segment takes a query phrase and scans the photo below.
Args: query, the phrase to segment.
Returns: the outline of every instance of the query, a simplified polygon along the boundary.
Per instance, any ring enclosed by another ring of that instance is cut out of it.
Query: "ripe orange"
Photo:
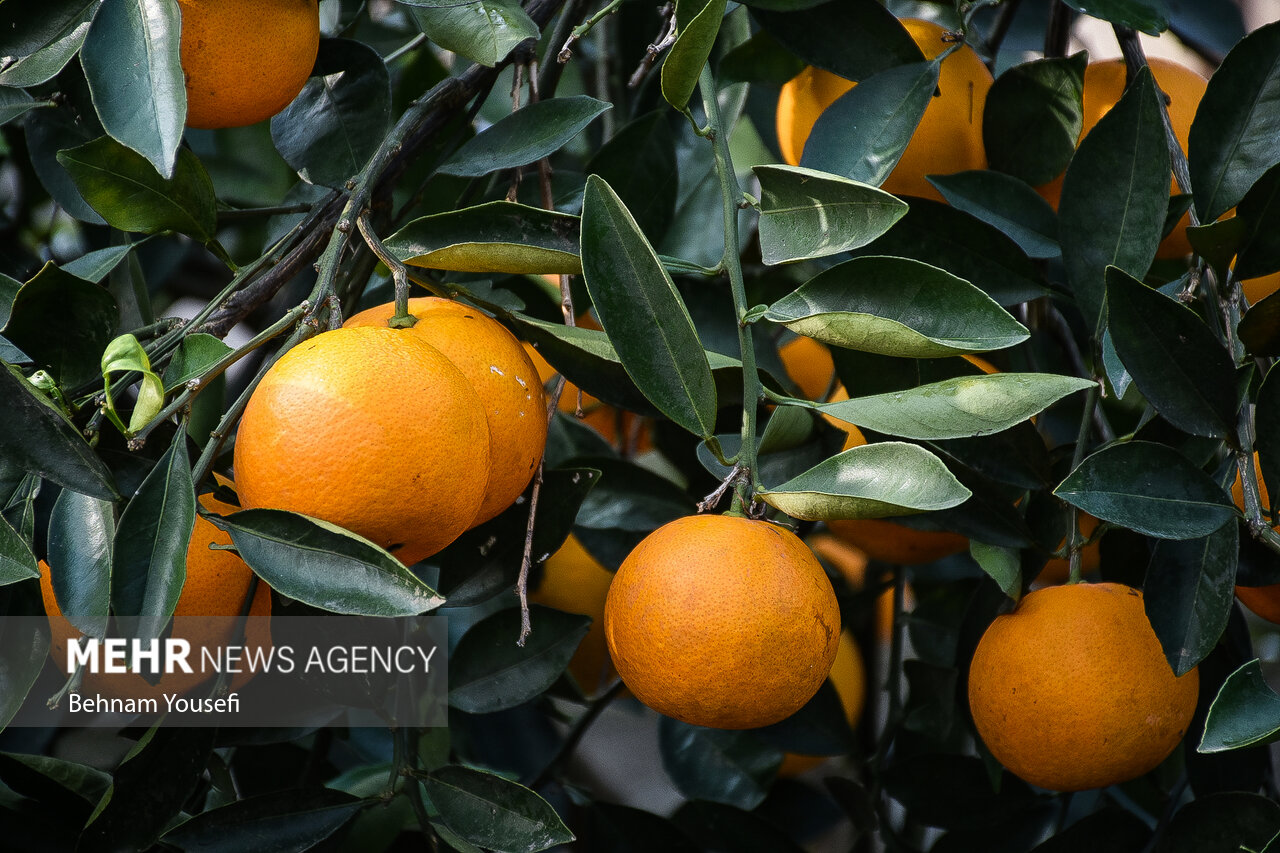
[[[1069,578],[1070,568],[1068,558],[1052,558],[1046,564],[1035,580],[1041,584],[1061,584]],[[1100,541],[1094,541],[1081,549],[1081,566],[1082,574],[1096,573],[1100,567]],[[1079,529],[1086,539],[1092,535],[1100,523],[1097,518],[1082,512],[1078,518]],[[1058,548],[1064,548],[1067,544],[1064,537]]]
[[[181,61],[186,82],[188,127],[207,129],[251,125],[275,115],[291,102],[303,88],[315,64],[319,43],[319,21],[318,0],[177,0],[182,14]]]
[[[768,522],[730,516],[706,515],[678,518],[649,535],[632,551],[616,574],[604,608],[608,649],[625,684],[643,703],[664,714],[695,725],[729,729],[755,728],[782,720],[804,705],[827,678],[837,651],[841,617],[832,586],[812,552],[792,532]]]
[[[603,619],[606,599],[613,575],[589,554],[575,536],[571,534],[559,550],[544,562],[542,579],[538,587],[529,593],[529,600],[566,612],[592,617],[592,625],[569,663],[569,671],[587,696],[594,695],[614,674],[606,643]]]
[[[830,534],[816,534],[809,539],[810,546],[816,554],[839,572],[853,589],[862,590],[867,582],[868,555],[860,549]],[[894,619],[894,592],[891,586],[881,591],[875,603],[875,634],[879,641],[886,644],[891,641]],[[911,611],[915,605],[914,593],[910,584],[906,584],[904,590],[904,611]]]
[[[824,345],[806,336],[798,336],[779,347],[779,357],[788,375],[799,388],[806,399],[815,400],[826,400],[835,376],[835,369],[830,350]]]
[[[235,448],[235,472],[243,506],[284,509],[319,518],[352,531],[393,552],[405,565],[415,563],[449,544],[472,524],[483,502],[489,473],[489,438],[484,409],[470,383],[452,362],[412,330],[366,327],[329,330],[290,350],[268,370],[251,397],[241,421]]]
[[[530,482],[545,451],[547,428],[546,401],[538,371],[520,343],[504,326],[476,309],[454,301],[432,297],[410,298],[409,312],[420,320],[411,330],[446,356],[466,376],[484,407],[489,429],[490,472],[485,497],[474,525],[490,520],[511,505]],[[345,327],[385,326],[396,310],[392,302],[356,314],[344,323]]]
[[[1199,679],[1196,669],[1179,678],[1174,676],[1145,613],[1141,591],[1121,584],[1101,583],[1049,587],[1029,593],[1011,613],[996,617],[982,638],[972,660],[968,687],[970,706],[978,733],[997,760],[1023,780],[1053,791],[1077,791],[1117,784],[1140,776],[1158,766],[1181,741],[1196,707]]]
[[[902,157],[881,188],[891,193],[943,200],[941,195],[924,177],[928,174],[944,174],[987,167],[982,137],[982,122],[986,96],[993,83],[992,75],[975,52],[966,45],[948,57],[942,64],[937,93],[931,100]],[[857,84],[823,70],[808,67],[782,87],[776,111],[777,136],[784,161],[797,166],[811,131],[822,111]],[[905,19],[901,22],[928,60],[939,56],[949,45],[942,40],[946,30],[936,24],[918,19]]]
[[[1187,148],[1190,127],[1208,82],[1195,71],[1171,60],[1151,56],[1148,61],[1157,86],[1170,98],[1168,110],[1174,132],[1184,152]],[[1080,142],[1098,122],[1119,100],[1125,90],[1126,68],[1122,59],[1090,63],[1085,69],[1083,90],[1083,119]],[[1185,230],[1189,224],[1189,214],[1184,214],[1175,228],[1160,244],[1156,257],[1164,259],[1181,258],[1192,251]],[[1061,175],[1053,181],[1036,189],[1056,210],[1060,200],[1063,179]],[[1171,195],[1179,192],[1176,181],[1171,179]]]
[[[1280,272],[1242,281],[1241,286],[1244,294],[1250,305],[1256,304],[1280,288]]]
[[[856,728],[864,708],[866,697],[866,672],[863,658],[851,634],[844,630],[840,636],[836,655],[830,672],[829,679],[838,696],[850,728]],[[825,762],[828,757],[790,753],[786,753],[778,772],[779,776],[790,777],[800,774]]]
[[[186,693],[216,677],[216,673],[201,673],[198,663],[202,647],[213,648],[230,644],[239,645],[239,637],[234,636],[253,572],[234,552],[209,548],[210,544],[232,545],[230,535],[197,515],[187,553],[186,580],[174,611],[173,637],[185,639],[191,643],[190,662],[195,672],[165,674],[154,686],[138,673],[87,675],[82,683],[81,695],[97,694],[105,698],[161,699],[163,693]],[[69,640],[82,635],[62,614],[53,591],[50,566],[41,560],[41,592],[52,635],[51,652],[55,665],[65,672],[66,650]],[[265,582],[259,581],[246,625],[244,644],[249,650],[270,648],[271,589]],[[199,502],[207,509],[223,516],[241,508],[218,501],[212,494],[200,495]],[[245,685],[255,674],[247,669],[232,677],[232,690]]]
[[[581,421],[601,435],[607,442],[625,456],[642,454],[652,449],[651,422],[648,418],[608,405],[591,395],[584,392],[580,396],[583,415]],[[525,343],[524,348],[544,385],[557,375],[557,371],[543,358],[531,344]],[[566,381],[558,403],[558,411],[572,415],[577,412],[579,389],[574,384]]]
[[[1235,586],[1236,597],[1251,611],[1265,620],[1280,624],[1280,584],[1257,587]],[[1254,452],[1253,458],[1255,473],[1257,479],[1264,518],[1269,510],[1270,502],[1269,492],[1262,476],[1258,454]],[[1236,506],[1243,511],[1245,506],[1242,481],[1238,471],[1232,486],[1232,493]]]

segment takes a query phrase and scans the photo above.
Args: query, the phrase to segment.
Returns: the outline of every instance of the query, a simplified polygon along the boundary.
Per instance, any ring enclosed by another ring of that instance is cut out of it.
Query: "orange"
[[[856,728],[864,708],[866,697],[866,672],[863,658],[851,634],[844,630],[840,636],[836,656],[831,669],[829,679],[838,696],[850,728]],[[826,761],[828,757],[791,753],[786,753],[783,762],[778,771],[779,776],[792,777],[815,767]]]
[[[830,350],[824,345],[811,338],[798,336],[779,347],[779,357],[788,375],[799,388],[806,399],[815,400],[825,400],[832,389],[832,384],[835,377],[835,369]]]
[[[138,673],[85,675],[80,694],[125,699],[156,699],[163,705],[162,693],[186,693],[216,677],[216,672],[202,673],[200,669],[201,649],[240,644],[235,632],[253,574],[251,569],[232,551],[211,549],[210,544],[232,545],[230,535],[197,515],[187,552],[185,583],[175,607],[172,636],[188,640],[192,646],[188,659],[195,673],[176,672],[164,675],[154,686]],[[248,682],[255,674],[247,668],[253,650],[270,648],[271,589],[266,583],[259,580],[245,630],[245,671],[232,676],[231,688],[236,689]],[[53,591],[50,566],[41,560],[41,592],[52,635],[51,652],[56,667],[65,671],[66,651],[69,640],[82,635],[63,615]],[[241,508],[217,500],[211,493],[199,496],[202,507],[224,516]]]
[[[1263,619],[1280,624],[1280,584],[1257,587],[1235,586],[1236,597],[1251,611]],[[1254,452],[1253,459],[1264,519],[1269,511],[1270,503],[1269,492],[1262,476],[1258,454]],[[1243,511],[1245,506],[1242,481],[1238,471],[1232,486],[1232,493],[1236,506]]]
[[[569,663],[569,671],[587,696],[594,695],[614,674],[606,643],[603,619],[606,599],[613,575],[589,554],[575,536],[571,533],[559,550],[544,562],[542,579],[538,587],[529,594],[529,601],[543,604],[565,612],[589,616],[592,620],[591,627]]]
[[[1065,558],[1052,558],[1046,564],[1036,579],[1040,584],[1061,584],[1069,578],[1069,560]],[[1096,573],[1100,567],[1100,541],[1093,541],[1081,549],[1081,566],[1082,574]],[[1078,517],[1078,528],[1086,539],[1092,536],[1099,524],[1099,519],[1081,511]],[[1064,538],[1058,548],[1064,548],[1068,544]]]
[[[291,349],[268,370],[253,393],[242,418],[235,447],[236,480],[243,506],[289,510],[318,518],[354,532],[393,552],[404,564],[412,564],[442,549],[472,524],[483,502],[489,473],[489,435],[484,409],[470,383],[452,362],[410,329],[362,327],[327,331]]]
[[[1250,305],[1256,304],[1280,288],[1280,272],[1242,281],[1241,286],[1244,294]]]
[[[1011,613],[996,617],[983,636],[972,658],[968,689],[970,706],[978,733],[997,760],[1023,780],[1052,791],[1076,791],[1104,787],[1137,778],[1158,766],[1181,741],[1196,707],[1199,679],[1197,670],[1175,677],[1145,614],[1141,591],[1119,583],[1057,585],[1029,593]]]
[[[990,72],[972,49],[965,45],[943,61],[937,89],[898,164],[881,186],[890,193],[943,200],[941,194],[925,179],[926,174],[948,174],[960,171],[986,168],[987,162],[982,137],[982,122],[986,96],[994,81]],[[782,87],[776,111],[777,134],[784,161],[797,166],[812,128],[824,110],[857,84],[823,70],[808,67]],[[946,29],[924,20],[904,19],[902,23],[927,59],[934,59],[950,46],[942,40]]]
[[[318,0],[178,0],[182,18],[180,48],[187,93],[187,126],[195,128],[218,128],[251,125],[275,115],[291,102],[303,88],[316,62],[319,43],[319,21]]]
[[[809,539],[810,547],[819,557],[839,572],[853,589],[862,590],[867,582],[868,557],[865,552],[830,534],[817,534]],[[894,621],[894,592],[891,586],[881,590],[875,604],[875,634],[880,642],[887,643],[891,641]],[[914,592],[908,583],[904,589],[904,611],[911,611],[914,607]]]
[[[1189,131],[1200,101],[1206,90],[1207,82],[1199,73],[1176,62],[1158,57],[1149,57],[1148,62],[1157,86],[1169,96],[1168,111],[1174,132],[1184,152],[1187,148]],[[1084,139],[1102,117],[1114,107],[1124,92],[1126,80],[1126,67],[1122,58],[1091,63],[1085,69],[1083,90],[1083,117],[1080,141]],[[1192,251],[1185,230],[1190,223],[1189,213],[1184,215],[1173,230],[1160,244],[1156,257],[1163,259],[1180,258]],[[1059,178],[1036,189],[1057,210],[1060,199],[1063,177]],[[1179,192],[1175,179],[1171,179],[1171,195]]]
[[[409,299],[409,312],[420,320],[411,329],[443,354],[465,375],[484,407],[489,429],[490,472],[485,496],[475,524],[490,520],[511,505],[530,482],[545,451],[547,430],[546,401],[538,371],[520,343],[506,328],[474,307],[432,296]],[[385,326],[396,310],[392,302],[356,314],[344,323],[345,327]]]
[[[645,453],[653,448],[650,419],[606,404],[593,396],[583,392],[580,397],[583,415],[580,420],[602,436],[609,444],[626,456]],[[544,385],[557,375],[557,371],[543,358],[531,344],[525,343],[524,347]],[[558,410],[571,415],[577,412],[579,390],[575,384],[566,381],[558,403]]]
[[[614,577],[605,605],[605,631],[609,650],[621,678],[638,699],[659,712],[694,725],[730,729],[754,728],[775,723],[793,714],[814,695],[831,670],[840,636],[840,613],[832,586],[812,552],[792,532],[768,522],[731,516],[705,515],[679,518],[649,535],[630,553]]]

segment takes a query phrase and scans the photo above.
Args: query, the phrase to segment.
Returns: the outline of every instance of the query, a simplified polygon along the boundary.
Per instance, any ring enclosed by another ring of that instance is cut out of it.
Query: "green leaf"
[[[205,515],[215,526],[229,533],[240,557],[277,592],[315,607],[337,613],[376,616],[398,616],[415,615],[440,606],[444,600],[396,559],[371,542],[327,522],[287,511],[268,509],[248,509],[226,517]]]
[[[702,70],[711,54],[725,12],[726,0],[676,0],[675,15],[677,37],[664,61],[661,71],[661,89],[664,99],[677,110],[685,110],[697,84]]]
[[[442,173],[466,177],[479,177],[495,171],[527,165],[552,154],[569,142],[612,105],[584,95],[548,99],[529,104],[500,120],[467,141],[437,169]]]
[[[1116,351],[1133,381],[1160,415],[1178,428],[1195,435],[1222,437],[1234,432],[1237,404],[1233,361],[1216,336],[1193,310],[1149,287],[1113,266],[1106,269],[1108,325]]]
[[[754,809],[764,800],[783,758],[781,751],[766,744],[754,733],[747,731],[730,731],[692,726],[667,717],[661,717],[658,727],[659,750],[664,769],[680,791],[689,799],[722,803],[747,810]]]
[[[7,323],[3,329],[3,335],[42,368],[48,371],[64,389],[70,390],[97,377],[101,353],[111,338],[117,322],[118,314],[116,303],[105,289],[72,276],[58,269],[54,262],[47,262],[37,275],[22,286],[14,299]]]
[[[879,72],[899,65],[921,61],[924,57],[906,30],[891,12],[875,0],[832,0],[801,10],[772,11],[778,4],[763,5],[753,2],[752,14],[773,37],[806,62],[850,80],[862,80]],[[797,7],[811,4],[791,4]]]
[[[405,263],[426,268],[485,273],[542,274],[581,274],[582,268],[579,256],[579,218],[570,215],[503,201],[496,201],[464,209],[427,216],[411,221],[383,242],[389,251]]]
[[[1225,524],[1216,531],[1204,538],[1175,541],[1164,540],[1156,543],[1144,585],[1144,604],[1148,618],[1175,674],[1181,676],[1193,669],[1213,650],[1226,627],[1232,608],[1237,564],[1239,525]]]
[[[1083,125],[1083,76],[1089,55],[1082,51],[1068,58],[1050,58],[1018,64],[1006,70],[996,79],[987,95],[983,118],[983,141],[991,168],[1020,179],[1034,187],[1051,181],[1066,169],[1074,153]]]
[[[1170,176],[1169,155],[1151,72],[1144,68],[1114,108],[1108,112],[1083,140],[1066,173],[1059,210],[1061,246],[1069,284],[1083,312],[1089,330],[1098,328],[1105,297],[1105,268],[1113,265],[1136,277],[1142,277],[1150,266],[1161,238],[1168,198]]]
[[[1237,206],[1237,216],[1224,222],[1242,221],[1241,244],[1234,268],[1235,275],[1240,279],[1247,279],[1272,273],[1280,269],[1280,179],[1280,167],[1274,166],[1254,183]]]
[[[943,270],[911,259],[872,256],[856,258],[826,270],[768,308],[764,317],[798,333],[829,344],[891,356],[927,358],[987,351],[1014,346],[1030,337],[1026,329],[981,290]]]
[[[163,408],[164,388],[160,377],[152,371],[149,357],[139,341],[131,333],[114,338],[105,349],[101,361],[101,370],[106,386],[105,390],[107,411],[114,417],[116,409],[110,386],[110,374],[114,372],[137,372],[142,374],[126,434],[131,436],[152,420]]]
[[[112,607],[123,637],[145,639],[160,637],[172,615],[186,578],[186,557],[195,522],[196,500],[184,431],[179,430],[169,449],[147,476],[122,513],[115,536],[110,581]]]
[[[435,7],[411,9],[411,13],[424,33],[437,45],[486,66],[493,67],[503,60],[515,47],[527,39],[538,37],[538,26],[518,4],[499,0],[475,0],[475,2],[452,2]]]
[[[1050,374],[1026,373],[1000,373],[991,375],[960,377],[919,386],[908,390],[809,406],[844,421],[885,434],[920,440],[952,439],[993,434],[1024,421],[1065,397],[1094,385],[1090,380]]]
[[[64,489],[56,500],[49,520],[48,537],[48,556],[51,572],[52,586],[58,606],[65,618],[85,636],[105,637],[108,628],[115,529],[113,506],[110,502]]]
[[[718,79],[724,83],[740,82],[759,83],[781,86],[801,72],[805,66],[804,61],[786,49],[766,30],[760,30],[745,42],[724,54],[717,65]]]
[[[25,90],[18,89],[0,88],[0,127],[25,113],[29,110],[37,106],[37,102]]]
[[[59,151],[85,143],[103,134],[95,114],[85,116],[68,105],[62,104],[55,107],[33,110],[27,114],[24,123],[26,139],[32,167],[46,191],[73,217],[83,222],[99,225],[105,224],[105,220],[85,201],[72,178],[57,160]]]
[[[98,283],[127,257],[136,244],[127,243],[125,244],[88,252],[78,258],[62,265],[63,271],[89,282]]]
[[[367,803],[344,793],[326,788],[311,790],[287,790],[253,796],[199,813],[165,833],[161,840],[188,853],[234,853],[254,849],[269,849],[275,853],[301,853],[314,848],[351,820]]]
[[[451,764],[433,771],[425,783],[426,791],[446,826],[468,841],[497,853],[532,853],[574,841],[575,837],[564,824],[550,804],[530,789],[495,774]]]
[[[1211,222],[1242,200],[1252,185],[1271,167],[1280,161],[1280,64],[1275,60],[1280,53],[1280,21],[1261,27],[1247,36],[1230,51],[1210,80],[1189,133],[1189,165],[1196,210],[1202,222]]]
[[[8,725],[24,702],[43,669],[48,657],[49,639],[44,620],[36,618],[11,618],[7,617],[39,617],[43,613],[38,585],[30,582],[0,586],[0,613],[6,618],[0,618],[0,732]]]
[[[795,518],[813,520],[872,518],[932,511],[958,506],[971,496],[970,490],[961,485],[934,454],[919,446],[900,442],[878,442],[852,448],[827,459],[788,482],[761,492],[760,497],[767,503]]]
[[[671,420],[693,433],[705,437],[713,433],[717,406],[715,386],[711,370],[688,311],[658,257],[610,186],[597,176],[589,176],[584,196],[582,226],[584,280],[600,321],[633,381],[649,400]]]
[[[935,61],[896,66],[868,78],[838,99],[819,116],[805,144],[801,165],[814,170],[832,173],[875,186],[884,182],[904,152],[937,87],[941,62]]]
[[[1280,838],[1280,806],[1272,799],[1252,793],[1228,790],[1198,797],[1180,808],[1168,825],[1165,836],[1168,842],[1163,848],[1169,853],[1240,853],[1274,848],[1275,839]]]
[[[163,374],[164,388],[175,389],[189,381],[198,377],[233,350],[219,339],[209,334],[198,333],[185,336]]]
[[[1237,513],[1223,489],[1179,452],[1171,447],[1144,441],[1132,441],[1110,445],[1088,456],[1054,491],[1058,497],[1103,520],[1161,539],[1193,539],[1209,535],[1234,518]]]
[[[96,112],[109,136],[143,156],[165,180],[173,178],[177,153],[186,121],[186,90],[180,59],[181,12],[176,0],[119,0],[101,5],[79,53]]]
[[[1280,741],[1280,698],[1265,681],[1258,658],[1240,667],[1227,678],[1209,708],[1201,741],[1197,748],[1199,753],[1215,753]]]
[[[987,544],[976,540],[970,540],[970,554],[986,574],[991,577],[1005,594],[1016,602],[1020,599],[1022,589],[1020,552],[1015,549]]]
[[[1254,448],[1258,456],[1263,482],[1280,483],[1280,430],[1275,429],[1275,425],[1280,423],[1280,374],[1273,365],[1267,371],[1256,395],[1254,417],[1256,434]],[[1273,495],[1268,493],[1271,503],[1280,503],[1280,493]],[[1267,501],[1263,501],[1263,513],[1270,513],[1270,507],[1266,506]]]
[[[108,773],[89,766],[48,756],[14,753],[0,753],[0,778],[13,790],[43,802],[57,801],[63,797],[71,804],[96,803],[112,782]]]
[[[1053,209],[1035,190],[1017,178],[989,170],[961,172],[944,176],[929,176],[928,180],[935,186],[952,207],[966,212],[1001,231],[1015,241],[1029,257],[1040,259],[1054,258],[1062,254],[1057,239],[1057,216]]]
[[[145,158],[108,137],[102,137],[78,147],[58,152],[58,161],[67,169],[84,198],[109,224],[121,230],[148,233],[178,231],[206,244],[214,239],[216,228],[216,198],[211,180],[197,156],[186,149],[179,150],[172,178],[164,179]]]
[[[1118,25],[1133,28],[1157,37],[1169,27],[1167,5],[1167,0],[1065,0],[1066,4],[1077,11]]]
[[[0,517],[0,586],[40,577],[40,573],[35,555],[25,540],[7,521]]]
[[[666,111],[655,111],[639,117],[616,132],[588,161],[585,168],[586,174],[597,174],[611,186],[637,221],[642,231],[652,243],[658,243],[666,233],[674,217],[679,181],[674,135]]]
[[[90,28],[91,21],[101,5],[101,0],[7,0],[0,9],[0,68],[0,87],[31,87],[44,83],[56,76],[80,49]]]
[[[878,189],[833,175],[803,168],[771,165],[755,167],[754,171],[761,184],[759,235],[764,263],[769,264],[824,257],[864,246],[883,234],[907,212],[907,204]]]
[[[390,125],[390,77],[382,57],[372,48],[360,42],[346,39],[321,39],[314,72],[296,98],[270,121],[272,139],[281,156],[305,180],[313,184],[341,188],[362,169],[381,143]]]

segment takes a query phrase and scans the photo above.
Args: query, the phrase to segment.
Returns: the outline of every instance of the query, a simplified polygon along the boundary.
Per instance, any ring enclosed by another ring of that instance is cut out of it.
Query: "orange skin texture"
[[[1235,586],[1236,597],[1252,612],[1267,621],[1280,624],[1280,584],[1257,587]],[[1270,499],[1268,490],[1262,476],[1258,454],[1254,452],[1253,458],[1255,473],[1259,489],[1260,501],[1264,515],[1269,511]],[[1245,506],[1242,482],[1238,471],[1232,486],[1232,493],[1235,505],[1243,511]]]
[[[187,91],[187,127],[210,129],[251,125],[275,115],[291,102],[303,88],[315,64],[319,43],[318,0],[177,0],[182,14],[180,50]]]
[[[580,394],[583,415],[579,420],[597,432],[612,446],[626,456],[641,454],[653,449],[649,419],[631,412],[608,405],[591,395],[584,392]],[[559,373],[537,351],[533,345],[524,342],[524,350],[531,360],[544,386]],[[579,398],[579,388],[566,380],[557,407],[559,411],[571,415],[576,414]],[[578,325],[594,328],[594,324],[581,322]]]
[[[247,508],[285,509],[319,518],[363,536],[391,552],[407,565],[434,554],[471,526],[483,502],[489,473],[489,440],[485,410],[470,383],[450,360],[411,330],[363,327],[329,330],[293,348],[271,367],[255,390],[242,417],[235,447],[235,472],[242,504]]]
[[[1187,149],[1189,131],[1197,109],[1207,87],[1207,80],[1195,71],[1170,60],[1151,56],[1148,61],[1157,85],[1170,99],[1168,110],[1171,124],[1184,153]],[[1086,68],[1084,76],[1082,129],[1078,146],[1103,116],[1118,102],[1124,91],[1126,76],[1124,60],[1117,59],[1091,63]],[[1187,212],[1158,248],[1157,258],[1174,259],[1183,257],[1193,251],[1185,232],[1191,220]],[[1036,189],[1057,210],[1061,195],[1063,175]],[[1171,179],[1170,195],[1179,193],[1175,178]]]
[[[1069,578],[1069,560],[1065,558],[1051,558],[1036,579],[1039,584],[1062,584]],[[1094,541],[1081,549],[1081,566],[1082,574],[1094,574],[1100,569],[1100,541]],[[1092,536],[1100,522],[1097,518],[1082,512],[1079,516],[1079,529],[1086,539]],[[1064,538],[1058,548],[1065,547],[1067,543]]]
[[[529,593],[529,601],[546,605],[565,612],[588,616],[592,619],[591,627],[569,663],[569,671],[587,696],[595,695],[603,685],[612,680],[616,674],[609,656],[603,622],[605,602],[614,576],[589,554],[576,537],[570,534],[561,548],[544,562],[542,579],[538,587]]]
[[[502,325],[475,308],[450,300],[428,296],[409,299],[409,312],[420,321],[410,329],[446,356],[467,378],[485,408],[490,440],[490,473],[484,500],[474,524],[488,521],[510,506],[529,484],[545,451],[547,429],[546,400],[540,375],[519,341]],[[392,302],[353,315],[343,327],[385,326],[396,310]]]
[[[939,94],[932,98],[899,162],[881,187],[887,192],[943,200],[941,195],[924,177],[928,174],[945,174],[987,167],[982,137],[982,120],[986,96],[993,83],[992,75],[975,52],[965,45],[946,59],[942,64],[938,88]],[[808,67],[782,87],[776,114],[778,143],[785,162],[798,166],[806,142],[821,112],[857,84],[824,70]],[[931,22],[905,18],[901,22],[928,60],[939,56],[948,46],[942,39],[945,29]]]
[[[728,516],[706,515],[678,518],[646,537],[630,554],[614,577],[605,606],[605,632],[610,653],[623,682],[641,702],[666,715],[694,725],[728,729],[745,729],[768,725],[790,716],[811,699],[831,671],[840,635],[840,613],[832,586],[814,555],[795,534],[768,522]]]
[[[856,728],[864,708],[866,697],[866,669],[861,653],[851,634],[845,630],[840,636],[836,655],[829,677],[830,682],[837,693],[850,728]],[[790,753],[786,753],[778,772],[779,777],[790,778],[825,763],[828,757]]]
[[[1029,593],[1012,612],[995,618],[979,643],[970,668],[968,694],[975,725],[986,746],[1007,769],[1026,781],[1051,791],[1077,791],[1103,787],[1137,778],[1158,766],[1180,742],[1195,710],[1199,685],[1197,669],[1175,678],[1145,614],[1141,591],[1121,584],[1101,583],[1049,587]]]
[[[80,695],[97,694],[105,698],[155,699],[163,703],[163,693],[187,693],[217,677],[215,673],[201,674],[199,664],[202,646],[211,648],[240,642],[235,630],[254,573],[234,552],[209,548],[211,544],[232,545],[230,535],[197,515],[187,553],[186,580],[175,608],[172,637],[187,639],[193,648],[188,658],[195,672],[166,674],[154,686],[138,673],[85,675]],[[50,566],[41,560],[41,593],[51,630],[51,654],[56,667],[64,670],[68,641],[82,634],[62,615],[53,590]],[[248,649],[271,647],[269,620],[271,613],[271,588],[259,580],[246,625],[244,644]],[[217,500],[211,493],[198,497],[202,506],[218,515],[229,515],[241,508]],[[255,675],[247,670],[232,677],[231,689],[239,689]]]

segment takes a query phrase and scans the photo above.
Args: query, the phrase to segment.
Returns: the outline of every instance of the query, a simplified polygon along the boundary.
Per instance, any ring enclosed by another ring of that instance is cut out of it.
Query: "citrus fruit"
[[[187,93],[187,126],[208,129],[250,125],[273,116],[290,103],[302,89],[315,64],[319,43],[319,13],[317,0],[178,0],[182,19],[180,52]]]
[[[844,630],[840,636],[836,655],[828,678],[836,692],[850,728],[856,728],[862,714],[866,698],[866,672],[863,658],[851,634]],[[813,768],[826,761],[828,757],[790,753],[786,753],[777,774],[783,777],[792,777]]]
[[[798,336],[779,347],[779,357],[788,375],[800,390],[806,399],[815,400],[825,400],[832,389],[832,384],[835,377],[835,368],[830,351],[826,346],[811,338],[803,336]]]
[[[1159,765],[1181,740],[1196,708],[1199,680],[1197,670],[1175,677],[1146,616],[1141,591],[1119,583],[1081,584],[1048,587],[1029,593],[1012,612],[996,617],[981,639],[972,660],[968,689],[971,712],[979,734],[996,759],[1023,780],[1052,791],[1077,791],[1108,786],[1139,777]]]
[[[1189,130],[1200,102],[1208,83],[1198,72],[1173,61],[1158,57],[1149,57],[1148,62],[1157,85],[1170,99],[1167,106],[1171,124],[1183,151],[1187,150]],[[1083,117],[1080,141],[1084,139],[1101,118],[1120,100],[1126,86],[1126,66],[1122,59],[1090,63],[1086,68],[1083,80]],[[1163,259],[1180,258],[1192,251],[1186,232],[1190,214],[1184,214],[1172,231],[1160,244],[1156,256]],[[1060,200],[1063,177],[1059,177],[1037,189],[1056,210]],[[1171,195],[1179,192],[1176,181],[1171,179]]]
[[[891,193],[943,200],[941,194],[924,178],[928,174],[944,174],[987,167],[982,137],[982,122],[986,96],[994,81],[990,72],[972,49],[965,45],[943,60],[937,89],[899,162],[881,187]],[[857,84],[824,70],[809,66],[782,87],[776,111],[777,138],[784,161],[798,166],[808,137],[822,112]],[[942,39],[947,31],[935,23],[906,18],[901,22],[927,59],[934,59],[950,46]]]
[[[860,549],[830,534],[816,534],[809,539],[810,548],[823,560],[837,571],[855,591],[864,589],[867,583],[868,556]],[[894,591],[891,584],[879,592],[875,605],[874,624],[876,639],[885,644],[891,641],[894,622]],[[909,583],[904,586],[904,611],[911,611],[915,604],[914,591]]]
[[[570,534],[560,549],[544,562],[541,583],[529,593],[529,601],[543,604],[565,612],[589,616],[593,622],[569,664],[569,670],[586,695],[594,695],[614,674],[606,643],[603,619],[606,599],[613,575],[589,554],[575,536]]]
[[[450,360],[411,329],[360,327],[329,330],[289,350],[268,370],[253,393],[241,420],[234,453],[235,476],[244,507],[282,509],[316,517],[354,532],[393,552],[404,564],[412,564],[442,549],[472,524],[483,502],[489,473],[489,434],[484,409],[469,381]]]
[[[1251,612],[1268,621],[1280,624],[1280,583],[1256,587],[1240,586],[1235,587],[1236,596]],[[1256,479],[1258,484],[1261,507],[1265,518],[1270,509],[1270,495],[1262,475],[1258,454],[1254,452],[1253,459]],[[1232,486],[1232,494],[1236,506],[1243,511],[1245,507],[1242,481],[1238,471]]]
[[[1065,582],[1069,577],[1070,572],[1069,559],[1064,557],[1049,559],[1036,579],[1040,584],[1059,584]],[[1081,549],[1081,569],[1083,574],[1096,573],[1100,567],[1100,541],[1092,541]],[[1078,517],[1078,528],[1086,540],[1093,535],[1100,522],[1097,518],[1081,511]],[[1059,545],[1059,549],[1067,547],[1065,537]]]
[[[210,549],[210,544],[232,545],[230,535],[197,515],[187,552],[185,583],[175,607],[172,637],[187,640],[191,645],[190,661],[195,673],[169,672],[153,685],[137,672],[118,674],[85,674],[80,694],[123,699],[156,699],[163,704],[162,693],[186,693],[216,677],[216,672],[202,673],[198,664],[202,647],[212,651],[217,647],[241,644],[236,629],[254,573],[233,551]],[[51,653],[56,666],[65,671],[66,651],[69,640],[82,635],[64,616],[54,594],[50,566],[41,560],[41,593],[51,629]],[[246,662],[252,658],[253,650],[271,647],[269,620],[271,612],[271,587],[259,581],[245,628]],[[206,494],[199,496],[200,505],[217,514],[226,515],[241,509]],[[246,664],[245,670],[232,676],[231,687],[237,690],[255,675]]]
[[[582,417],[581,421],[603,437],[612,446],[625,456],[641,454],[653,449],[650,419],[609,405],[582,391],[581,396]],[[575,415],[579,402],[579,389],[575,384],[566,381],[558,403],[558,410],[569,415]],[[557,375],[557,371],[543,358],[531,344],[525,343],[524,348],[535,367],[544,385]]]
[[[812,552],[792,532],[767,522],[731,516],[705,515],[679,518],[651,533],[630,553],[614,577],[605,605],[605,631],[609,651],[622,680],[638,699],[659,712],[691,724],[726,729],[744,729],[772,724],[794,713],[814,695],[831,670],[840,634],[840,615],[833,588]]]
[[[410,329],[446,356],[467,378],[484,407],[489,429],[490,472],[483,503],[474,524],[490,520],[512,504],[530,482],[545,451],[547,428],[546,401],[538,371],[520,343],[504,326],[475,308],[450,300],[431,297],[410,298],[408,311],[420,321]],[[344,327],[385,326],[396,310],[392,302],[356,314],[344,323]]]
[[[1268,275],[1246,280],[1240,282],[1243,293],[1250,305],[1256,304],[1280,288],[1280,272]]]

